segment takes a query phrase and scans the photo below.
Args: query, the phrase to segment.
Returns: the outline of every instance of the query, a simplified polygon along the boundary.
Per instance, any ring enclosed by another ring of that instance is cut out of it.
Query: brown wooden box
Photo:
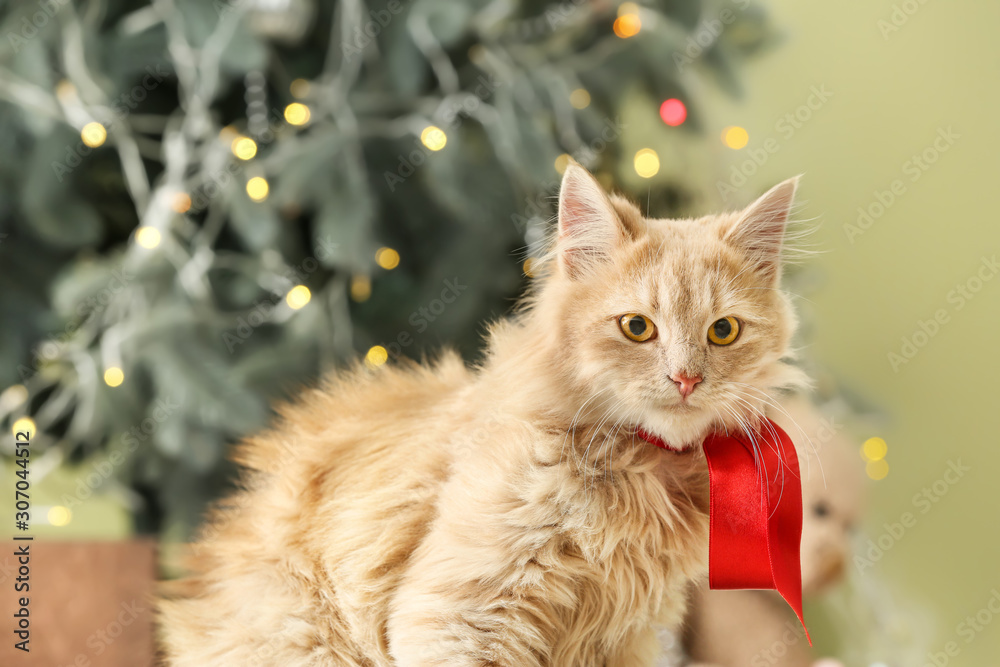
[[[150,667],[153,663],[153,611],[150,600],[156,575],[155,544],[150,541],[120,542],[3,542],[0,546],[0,666],[70,667]],[[30,650],[27,654],[15,649],[18,597],[29,597]],[[30,593],[15,591],[19,565],[16,550],[25,544],[30,545]]]

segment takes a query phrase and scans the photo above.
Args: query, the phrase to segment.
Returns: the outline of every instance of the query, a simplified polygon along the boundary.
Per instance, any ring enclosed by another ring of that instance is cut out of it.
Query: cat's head
[[[803,373],[787,363],[795,320],[787,295],[779,290],[783,238],[798,179],[792,178],[777,185],[744,210],[694,219],[647,219],[627,200],[608,196],[585,169],[573,163],[566,170],[560,191],[558,237],[533,310],[537,321],[558,342],[556,366],[570,393],[585,402],[580,412],[624,428],[640,428],[681,450],[698,443],[714,427],[740,428],[740,422],[752,423],[773,390],[804,383]]]

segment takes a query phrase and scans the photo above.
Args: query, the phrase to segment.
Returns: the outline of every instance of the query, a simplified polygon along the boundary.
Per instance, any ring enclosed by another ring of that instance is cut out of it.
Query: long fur
[[[334,377],[280,410],[279,422],[237,449],[243,488],[214,509],[189,557],[190,576],[166,585],[159,606],[163,662],[173,667],[240,665],[408,667],[651,666],[659,650],[656,626],[677,627],[685,611],[687,584],[704,576],[707,566],[707,474],[699,443],[711,428],[752,427],[776,389],[801,382],[803,376],[785,361],[795,321],[770,262],[777,262],[774,228],[750,216],[769,236],[763,243],[749,231],[732,232],[743,220],[737,212],[695,220],[647,220],[625,200],[607,198],[584,169],[572,164],[566,174],[556,248],[530,295],[514,317],[493,326],[482,366],[470,370],[451,352],[432,365],[398,364],[372,370],[362,366]],[[643,313],[658,325],[658,336],[644,344],[623,337],[617,321],[623,313]],[[739,340],[728,348],[708,345],[707,326],[729,314],[745,322]],[[679,371],[705,377],[685,403],[669,376]],[[679,454],[658,449],[634,436],[638,425],[687,450]],[[756,210],[786,215],[792,197],[785,186],[781,202],[758,202]]]

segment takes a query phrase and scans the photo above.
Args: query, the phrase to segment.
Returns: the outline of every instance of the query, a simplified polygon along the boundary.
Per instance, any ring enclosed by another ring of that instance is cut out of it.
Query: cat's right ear
[[[786,228],[800,177],[800,175],[786,180],[772,188],[739,214],[734,224],[724,231],[724,238],[742,250],[761,274],[769,280],[776,281],[780,273],[780,256]]]
[[[612,249],[621,242],[624,230],[614,207],[600,185],[587,170],[574,161],[570,161],[565,170],[561,186],[559,199],[557,252],[560,269],[571,278],[577,278],[585,273],[595,264],[610,259]]]

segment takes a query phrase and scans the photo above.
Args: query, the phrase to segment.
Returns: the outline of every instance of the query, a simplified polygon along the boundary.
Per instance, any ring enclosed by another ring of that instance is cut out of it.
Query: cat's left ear
[[[776,280],[779,276],[781,248],[790,212],[798,185],[800,176],[795,176],[775,186],[759,198],[736,217],[736,222],[723,232],[723,238],[743,251],[756,266],[759,272],[767,279]]]

